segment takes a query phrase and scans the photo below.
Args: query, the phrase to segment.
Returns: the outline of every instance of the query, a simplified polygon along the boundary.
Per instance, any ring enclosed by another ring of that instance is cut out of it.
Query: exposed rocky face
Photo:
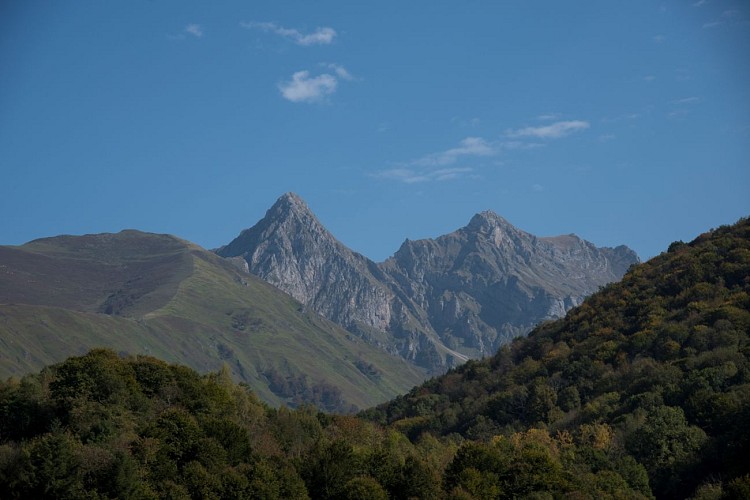
[[[389,326],[391,312],[389,304],[393,295],[371,271],[380,272],[368,259],[352,251],[339,242],[327,231],[299,197],[289,192],[277,201],[258,224],[242,232],[238,238],[216,252],[223,257],[242,256],[248,264],[249,272],[261,277],[332,320],[352,329],[360,321],[375,328],[384,330]]]
[[[438,372],[467,358],[489,355],[514,336],[525,334],[539,321],[560,317],[604,284],[620,279],[629,266],[639,260],[628,247],[598,248],[574,235],[540,238],[518,229],[493,212],[483,212],[474,216],[466,227],[438,238],[404,242],[395,255],[379,265],[350,250],[331,235],[296,194],[288,193],[279,199],[260,222],[217,251],[223,257],[244,257],[251,272],[280,288],[313,309],[382,348]]]
[[[515,336],[526,333],[540,321],[561,317],[571,308],[581,303],[583,298],[607,283],[620,279],[629,265],[638,261],[636,254],[625,247],[614,249],[601,249],[573,235],[550,238],[539,238],[516,228],[494,212],[483,212],[474,216],[466,227],[432,240],[406,241],[396,253],[381,266],[416,304],[427,312],[431,327],[448,346],[475,357],[490,355],[501,345]]]

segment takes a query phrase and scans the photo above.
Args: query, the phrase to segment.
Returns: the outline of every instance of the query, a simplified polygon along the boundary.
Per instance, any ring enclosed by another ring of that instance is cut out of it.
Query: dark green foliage
[[[141,356],[122,358],[111,351],[96,350],[45,369],[42,373],[0,383],[0,498],[215,498],[238,499],[376,498],[408,498],[399,492],[412,492],[408,497],[436,498],[442,493],[438,487],[441,469],[423,459],[414,445],[404,438],[355,417],[324,415],[308,405],[295,410],[268,408],[244,387],[233,384],[227,370],[203,376],[188,368]]]

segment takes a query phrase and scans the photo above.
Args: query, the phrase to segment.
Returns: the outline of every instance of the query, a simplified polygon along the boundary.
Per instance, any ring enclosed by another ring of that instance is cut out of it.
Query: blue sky
[[[750,5],[742,0],[632,1],[250,2],[7,0],[0,5],[0,244],[18,244],[43,236],[117,231],[128,228],[175,234],[211,249],[226,243],[259,220],[278,196],[287,191],[299,192],[322,221],[342,242],[377,261],[388,257],[407,238],[435,237],[465,225],[474,213],[490,208],[522,229],[541,236],[574,233],[601,246],[629,245],[645,259],[665,250],[670,241],[691,239],[706,230],[750,214]]]

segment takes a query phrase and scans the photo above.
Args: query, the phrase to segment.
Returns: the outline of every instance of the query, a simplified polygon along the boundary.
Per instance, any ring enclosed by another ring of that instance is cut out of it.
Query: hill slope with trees
[[[484,443],[496,436],[536,428],[555,436],[573,435],[596,444],[598,462],[611,465],[628,455],[647,468],[651,487],[658,497],[685,498],[698,488],[707,491],[741,480],[748,487],[750,428],[750,220],[744,219],[733,226],[725,226],[702,235],[690,244],[674,242],[666,253],[631,269],[619,283],[612,283],[569,312],[566,318],[538,326],[528,338],[518,339],[491,358],[470,362],[426,383],[407,394],[366,413],[366,417],[401,430],[413,438],[425,433],[443,436],[457,435]],[[476,468],[485,481],[494,470],[491,465]]]

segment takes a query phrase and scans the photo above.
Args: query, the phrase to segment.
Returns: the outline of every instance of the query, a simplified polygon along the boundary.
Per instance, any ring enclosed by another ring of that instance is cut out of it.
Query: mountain
[[[750,219],[743,219],[733,226],[725,226],[704,234],[689,244],[674,242],[667,252],[631,269],[621,281],[607,286],[570,311],[565,318],[538,326],[527,338],[519,338],[492,357],[471,362],[413,389],[409,394],[364,413],[368,418],[400,429],[414,439],[425,433],[485,441],[497,435],[537,428],[557,437],[587,440],[598,450],[595,460],[606,468],[628,455],[647,469],[650,485],[657,498],[746,498],[750,481],[750,467],[746,458],[750,452],[750,305]],[[721,496],[721,480],[745,494]]]
[[[423,373],[398,358],[373,347],[321,317],[276,288],[243,271],[241,266],[176,237],[129,230],[118,233],[46,238],[15,247],[0,245],[0,376],[21,375],[95,347],[108,347],[122,352],[153,355],[169,361],[183,363],[201,371],[216,371],[225,363],[235,378],[249,384],[264,400],[274,405],[313,403],[324,409],[346,411],[354,407],[363,408],[402,392],[425,378]]]
[[[746,499],[750,490],[750,306],[750,219],[731,227],[721,227],[687,244],[675,242],[667,253],[631,269],[621,281],[595,293],[561,319],[538,326],[527,338],[517,338],[491,358],[466,363],[390,402],[356,416],[322,414],[307,405],[293,410],[265,406],[244,386],[231,382],[227,367],[203,376],[184,366],[170,365],[149,356],[123,356],[101,348],[14,380],[0,381],[0,498],[133,498],[138,497],[455,499],[459,498]]]
[[[335,238],[319,221],[301,198],[291,192],[278,199],[262,220],[216,252],[227,258],[244,258],[250,272],[283,290],[321,314],[388,352],[396,353],[422,367],[437,372],[472,358],[490,355],[501,345],[516,336],[524,334],[540,321],[560,317],[600,287],[621,277],[630,265],[639,261],[628,247],[598,248],[574,235],[539,238],[518,229],[491,211],[477,214],[466,227],[439,238],[405,242],[394,256],[381,263],[376,263],[349,249]]]
[[[417,362],[421,367],[434,368],[436,361],[452,356],[463,362],[468,358],[445,347],[431,328],[424,312],[399,293],[398,287],[392,286],[392,280],[377,264],[343,245],[323,226],[301,198],[291,192],[278,199],[261,221],[251,228],[244,231],[228,245],[217,250],[219,256],[244,258],[251,273],[258,276],[284,291],[329,319],[356,333],[369,343]]]
[[[585,297],[607,283],[618,280],[638,257],[624,245],[615,249],[597,247],[573,235],[550,238],[539,238],[518,229],[496,214],[488,211],[475,215],[466,227],[432,240],[406,241],[396,254],[380,266],[411,300],[427,313],[431,326],[447,344],[474,357],[491,355],[510,338],[524,334],[541,321],[561,317],[572,307],[580,304]]]

